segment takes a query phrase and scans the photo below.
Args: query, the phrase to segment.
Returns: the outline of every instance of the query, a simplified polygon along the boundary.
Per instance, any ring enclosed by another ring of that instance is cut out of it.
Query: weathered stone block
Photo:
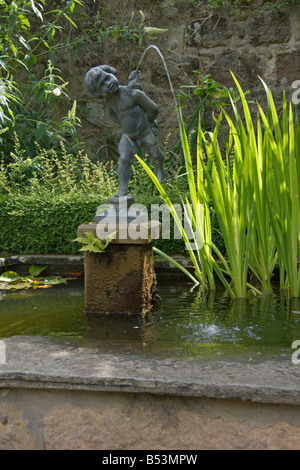
[[[137,245],[127,244],[110,244],[106,249],[104,253],[85,253],[85,314],[143,314],[150,310],[152,305],[152,296],[155,285],[155,278],[152,245],[151,243]]]
[[[281,11],[277,12],[270,11],[265,13],[264,15],[259,15],[255,16],[250,20],[248,28],[248,34],[250,43],[255,46],[263,45],[267,45],[277,43],[284,43],[290,40],[291,34],[291,28],[290,19],[289,15]]]
[[[232,36],[232,33],[228,26],[228,22],[226,18],[221,17],[218,15],[213,15],[206,19],[196,20],[191,23],[188,28],[188,46],[210,48],[227,45],[226,40]]]
[[[294,51],[282,53],[277,55],[276,60],[276,69],[277,81],[283,83],[285,82],[290,84],[294,81],[300,79],[300,49]]]
[[[258,57],[256,54],[247,53],[247,54],[231,50],[227,50],[218,56],[212,66],[210,67],[209,72],[215,80],[219,82],[224,86],[232,87],[234,83],[230,71],[237,75],[241,81],[242,86],[244,79],[248,87],[250,83],[257,86],[260,83],[258,75],[262,75],[263,70]]]

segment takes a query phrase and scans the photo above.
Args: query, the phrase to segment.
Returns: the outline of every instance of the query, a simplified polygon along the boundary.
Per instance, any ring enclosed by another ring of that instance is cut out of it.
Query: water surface
[[[218,359],[250,361],[258,361],[272,359],[291,360],[291,356],[294,351],[291,347],[294,340],[300,340],[300,299],[288,300],[284,293],[278,292],[249,300],[231,300],[221,287],[215,292],[204,294],[185,282],[165,281],[159,283],[160,302],[153,312],[144,319],[101,316],[102,317],[87,317],[83,314],[84,306],[84,288],[82,282],[69,281],[67,286],[63,285],[54,286],[49,289],[25,290],[6,293],[0,302],[0,337],[7,337],[17,335],[36,336],[47,336],[75,347],[93,348],[104,351],[156,356],[163,358],[172,357],[197,359],[201,360]]]

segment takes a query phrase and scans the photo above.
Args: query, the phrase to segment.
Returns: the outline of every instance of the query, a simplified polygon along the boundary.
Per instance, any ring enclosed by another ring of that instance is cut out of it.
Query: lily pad
[[[67,284],[67,279],[58,276],[42,277],[38,275],[48,266],[31,265],[29,269],[30,275],[28,276],[21,276],[16,273],[12,271],[8,271],[4,273],[0,276],[0,291],[12,291],[31,288],[35,289],[40,288],[48,288],[58,284]]]
[[[49,277],[39,284],[46,285],[52,284],[50,285],[63,284],[61,283],[65,284],[67,283],[66,279],[59,277]]]
[[[12,291],[16,290],[27,289],[31,287],[31,283],[21,281],[21,282],[10,284],[6,286],[5,290]]]
[[[21,279],[21,276],[20,276],[16,273],[12,271],[5,271],[0,277],[0,282],[13,282],[17,280]]]
[[[35,265],[31,265],[29,268],[29,273],[33,276],[39,276],[40,273],[47,268],[47,266]]]

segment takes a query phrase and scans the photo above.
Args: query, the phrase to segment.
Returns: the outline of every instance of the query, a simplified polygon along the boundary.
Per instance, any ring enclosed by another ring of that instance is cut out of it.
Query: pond
[[[267,360],[291,360],[293,341],[300,340],[300,298],[288,300],[284,293],[276,291],[271,295],[264,295],[260,298],[231,300],[221,287],[214,292],[204,294],[187,283],[172,280],[162,281],[158,283],[160,301],[152,313],[142,320],[134,317],[91,317],[83,315],[84,303],[84,290],[83,281],[69,281],[67,285],[60,285],[47,289],[42,289],[7,292],[0,302],[0,337],[4,338],[15,335],[38,336],[45,336],[74,347],[93,348],[108,352],[121,351],[125,354],[149,355],[162,358],[177,357],[181,359],[258,361]]]

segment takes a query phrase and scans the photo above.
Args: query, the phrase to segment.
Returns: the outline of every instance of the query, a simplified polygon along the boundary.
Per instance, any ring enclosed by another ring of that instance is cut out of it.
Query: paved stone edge
[[[0,388],[38,389],[39,390],[62,390],[106,392],[141,393],[148,393],[157,395],[172,396],[178,396],[221,399],[246,401],[259,403],[300,405],[300,391],[296,390],[276,388],[234,385],[228,386],[228,385],[184,383],[158,381],[122,378],[104,378],[95,380],[94,377],[87,378],[72,377],[68,378],[64,377],[51,377],[44,375],[37,374],[7,373],[0,373]]]
[[[84,265],[84,255],[80,254],[69,255],[67,254],[16,254],[14,255],[5,255],[0,258],[0,267],[22,264],[36,264],[59,265]]]
[[[21,264],[38,264],[55,266],[66,265],[71,265],[84,266],[84,255],[80,254],[75,254],[71,255],[65,254],[17,254],[15,255],[8,255],[0,256],[0,268]],[[168,270],[173,269],[178,269],[175,265],[158,255],[154,255],[155,266],[159,268]],[[182,265],[188,268],[191,263],[188,255],[182,254],[172,256],[175,260],[182,263]]]
[[[229,399],[263,403],[300,405],[300,366],[294,365],[289,361],[280,362],[273,361],[254,364],[228,361],[202,361],[166,359],[100,351],[94,348],[76,347],[43,337],[19,337],[3,338],[7,349],[6,362],[0,365],[0,388],[25,388],[49,390],[53,389],[112,392],[147,393],[159,395],[171,395],[208,398]]]

